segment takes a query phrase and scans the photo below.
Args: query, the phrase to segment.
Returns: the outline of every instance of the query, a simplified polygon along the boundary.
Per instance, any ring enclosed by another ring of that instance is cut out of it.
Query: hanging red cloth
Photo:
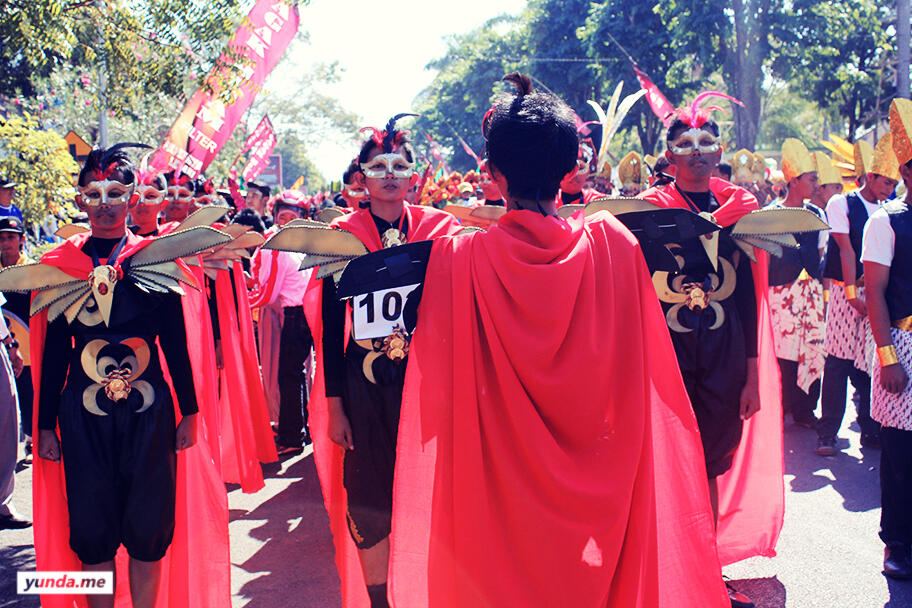
[[[199,440],[206,434],[206,421],[202,416],[198,424],[199,436],[195,446],[178,452],[177,463],[175,524],[174,538],[162,563],[162,573],[156,608],[228,608],[230,604],[230,569],[227,495],[206,441]],[[36,457],[33,464],[34,543],[37,571],[80,571],[81,563],[69,547],[69,520],[66,502],[63,464]],[[41,258],[42,262],[59,268],[76,277],[85,278],[93,267],[92,259],[80,250],[90,235],[86,233],[75,236]],[[38,437],[39,403],[42,356],[48,316],[45,310],[30,321],[35,415],[33,421],[33,437]],[[131,606],[126,558],[122,546],[116,561],[117,581],[116,607],[127,608]],[[85,596],[78,595],[46,595],[41,597],[43,608],[86,608]],[[117,261],[117,266],[152,240],[135,237],[128,233],[127,243]],[[175,407],[177,423],[180,419],[179,408]],[[164,370],[164,357],[158,352]]]
[[[325,394],[322,347],[322,281],[313,277],[304,297],[305,314],[314,339],[316,354],[316,372],[308,408],[309,414],[308,423],[313,443],[315,462],[329,519],[335,550],[335,559],[340,578],[343,608],[361,608],[369,603],[356,547],[350,536],[346,519],[347,496],[342,485],[342,465],[344,449],[329,440],[327,402]],[[451,214],[429,207],[405,205],[403,212],[407,214],[408,242],[432,239],[457,232],[462,228]],[[333,220],[332,226],[350,231],[362,241],[371,252],[382,248],[380,236],[368,210],[360,210]],[[346,334],[351,330],[346,322]],[[344,345],[349,341],[346,335]]]
[[[752,263],[753,277],[758,310],[758,372],[761,410],[745,423],[741,441],[730,470],[718,478],[719,498],[718,549],[722,564],[726,565],[757,555],[771,557],[776,554],[775,548],[784,520],[784,461],[780,380],[774,347],[768,297],[768,253],[756,249],[757,263]],[[710,178],[710,189],[721,206],[712,215],[723,228],[735,223],[746,214],[759,208],[756,198],[746,190],[719,178]],[[675,186],[671,184],[652,188],[638,196],[663,207],[690,208]]]
[[[644,261],[633,236],[607,212],[585,220],[581,213],[566,221],[523,210],[509,212],[487,232],[434,242],[405,383],[395,475],[390,591],[394,605],[412,608],[531,606],[626,608],[665,606],[729,607],[713,540],[713,523],[697,425],[679,374],[669,373],[677,360]]]

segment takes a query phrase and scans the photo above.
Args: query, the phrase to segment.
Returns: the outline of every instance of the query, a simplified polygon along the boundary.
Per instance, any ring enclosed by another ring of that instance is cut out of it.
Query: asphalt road
[[[813,455],[814,431],[787,425],[785,434],[786,490],[786,518],[776,558],[755,558],[724,568],[734,586],[751,597],[759,608],[912,608],[912,582],[892,582],[881,575],[882,545],[877,536],[879,522],[878,451],[860,450],[856,426],[842,428],[841,453],[829,459]],[[310,453],[305,454],[266,468],[266,487],[254,495],[244,495],[235,487],[229,488],[233,608],[272,608],[279,605],[297,608],[331,608],[341,605],[327,520]],[[15,571],[34,568],[31,531],[0,531],[0,607],[32,608],[39,605],[33,597],[15,595]],[[30,515],[30,468],[18,473],[14,502],[22,512]]]

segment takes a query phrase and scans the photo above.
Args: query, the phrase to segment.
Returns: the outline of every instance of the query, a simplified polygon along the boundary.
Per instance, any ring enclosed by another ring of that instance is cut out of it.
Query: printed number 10
[[[389,322],[396,321],[399,317],[402,310],[402,297],[397,291],[389,291],[384,296],[381,305],[381,312],[384,319]],[[367,323],[374,323],[375,319],[375,293],[369,293],[357,305],[366,309]]]

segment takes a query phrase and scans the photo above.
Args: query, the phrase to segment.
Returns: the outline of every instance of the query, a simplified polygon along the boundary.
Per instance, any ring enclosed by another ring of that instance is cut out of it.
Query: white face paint
[[[677,135],[676,139],[669,143],[669,150],[676,155],[688,155],[696,150],[702,153],[708,154],[716,152],[720,150],[721,144],[718,138],[710,132],[703,129],[693,127]]]
[[[399,153],[388,153],[378,155],[366,163],[361,163],[361,168],[365,176],[369,178],[382,178],[391,173],[395,178],[410,178],[414,171],[414,163],[407,160],[405,156]]]
[[[79,189],[83,201],[87,206],[94,207],[102,205],[113,206],[125,204],[128,202],[133,192],[133,187],[114,180],[106,179],[102,181],[93,181],[89,182],[84,186],[80,186]]]

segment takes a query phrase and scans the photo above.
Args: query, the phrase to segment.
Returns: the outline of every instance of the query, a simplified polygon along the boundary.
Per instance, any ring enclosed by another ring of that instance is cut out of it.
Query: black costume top
[[[848,210],[849,232],[849,239],[855,254],[856,268],[856,280],[863,276],[863,265],[860,259],[862,247],[863,230],[869,216],[867,208],[856,191],[846,196]],[[840,254],[840,249],[833,235],[830,233],[825,259],[823,277],[844,282]]]
[[[128,280],[120,280],[115,285],[110,324],[106,326],[95,312],[87,308],[70,325],[62,315],[48,324],[44,347],[40,385],[39,429],[52,430],[56,427],[61,398],[78,400],[82,407],[97,415],[104,415],[113,408],[125,405],[139,412],[151,406],[155,401],[172,398],[159,364],[157,339],[168,361],[170,374],[181,412],[184,416],[196,413],[198,409],[187,347],[187,340],[180,297],[176,294],[147,293]],[[93,246],[98,256],[103,258],[109,256],[121,240],[91,237],[82,250],[88,253]],[[124,381],[129,389],[122,390]]]
[[[337,299],[334,279],[330,276],[323,279],[322,300],[323,333],[322,340],[323,345],[325,393],[327,397],[342,397],[346,374],[344,338],[346,303]],[[390,228],[398,228],[405,236],[409,228],[407,217],[399,227],[399,220],[389,222],[370,213],[380,235]],[[349,348],[352,354],[359,349],[352,338]],[[388,359],[382,356],[375,364],[385,364]],[[398,368],[405,369],[405,361]]]
[[[891,321],[897,321],[912,315],[912,211],[906,203],[894,201],[885,204],[883,208],[887,213],[895,236],[894,241],[894,253],[890,268],[889,279],[885,293],[885,297]]]
[[[803,269],[811,277],[819,280],[822,275],[822,260],[819,247],[819,232],[806,232],[793,235],[800,245],[798,249],[783,247],[782,256],[771,256],[769,264],[769,278],[768,282],[770,286],[780,286],[794,282],[800,275]],[[821,211],[815,205],[804,203],[803,208],[816,214],[823,219]],[[786,208],[777,204],[776,208]]]

